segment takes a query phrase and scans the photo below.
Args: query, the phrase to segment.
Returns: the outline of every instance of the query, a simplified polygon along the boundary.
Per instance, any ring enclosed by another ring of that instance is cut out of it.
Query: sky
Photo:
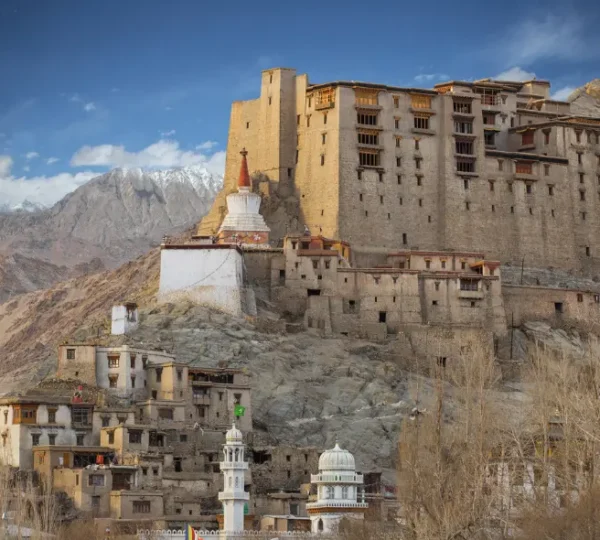
[[[25,200],[50,205],[93,177],[116,167],[168,168],[200,164],[215,172],[223,172],[231,101],[258,97],[261,70],[274,67],[292,67],[315,83],[344,79],[414,87],[429,87],[443,80],[492,77],[516,80],[534,77],[551,80],[553,97],[563,99],[575,88],[600,76],[600,3],[596,1],[500,1],[423,2],[331,0],[268,0],[213,2],[199,0],[0,0],[0,206]]]

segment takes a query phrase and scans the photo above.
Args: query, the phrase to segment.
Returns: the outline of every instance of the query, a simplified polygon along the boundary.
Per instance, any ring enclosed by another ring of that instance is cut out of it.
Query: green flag
[[[234,407],[234,413],[235,417],[240,417],[244,415],[246,409],[244,406],[237,404]]]

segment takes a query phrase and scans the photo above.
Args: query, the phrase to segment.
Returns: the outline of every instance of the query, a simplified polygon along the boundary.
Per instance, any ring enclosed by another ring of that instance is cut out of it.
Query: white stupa
[[[226,196],[228,212],[218,232],[217,238],[220,243],[234,243],[240,245],[253,245],[268,244],[270,228],[266,224],[263,217],[260,213],[261,196],[251,191],[251,184],[246,157],[248,153],[244,148],[241,152],[242,160],[238,185],[238,192]]]
[[[236,428],[235,423],[226,435],[226,443],[223,448],[224,460],[219,464],[224,477],[224,489],[219,494],[219,500],[222,501],[224,517],[223,528],[221,539],[229,538],[228,533],[239,533],[244,530],[244,508],[249,500],[249,495],[244,489],[244,478],[245,472],[248,468],[248,464],[245,460],[245,447],[242,432]]]
[[[317,501],[307,504],[307,511],[311,520],[311,529],[313,533],[335,533],[342,518],[364,519],[364,513],[368,505],[364,500],[363,475],[356,473],[354,456],[348,451],[343,449],[336,443],[335,447],[322,453],[319,460],[319,473],[311,476],[311,483],[317,485]]]

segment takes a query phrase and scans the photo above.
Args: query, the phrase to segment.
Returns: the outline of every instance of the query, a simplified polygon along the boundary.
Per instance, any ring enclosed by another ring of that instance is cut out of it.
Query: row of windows
[[[41,434],[35,433],[31,433],[32,442],[32,446],[40,446],[40,440]],[[76,446],[84,446],[84,438],[85,434],[76,434]],[[48,445],[52,446],[56,445],[56,440],[57,434],[48,434]],[[5,442],[4,437],[3,439],[3,445]]]

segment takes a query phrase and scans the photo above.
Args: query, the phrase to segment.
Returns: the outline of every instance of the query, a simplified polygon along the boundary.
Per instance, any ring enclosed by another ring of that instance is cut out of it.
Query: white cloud
[[[26,200],[35,203],[39,203],[46,206],[50,206],[81,185],[86,183],[99,174],[91,171],[86,171],[74,174],[62,173],[51,177],[41,176],[28,178],[24,177],[17,178],[0,174],[0,200],[12,206]]]
[[[598,48],[584,40],[584,18],[574,15],[558,16],[549,14],[544,17],[538,17],[534,19],[526,19],[512,26],[503,38],[495,41],[502,44],[495,49],[509,65],[516,65],[520,64],[529,65],[534,62],[541,59],[581,60],[598,54]]]
[[[212,172],[223,174],[225,161],[225,151],[217,152],[210,156],[192,151],[180,149],[178,141],[168,140],[161,140],[137,152],[128,152],[124,146],[119,146],[106,144],[93,147],[85,146],[78,150],[71,159],[71,165],[76,166],[140,167],[145,168],[164,168],[181,167],[197,165],[204,166]]]
[[[448,75],[441,73],[433,73],[431,74],[420,74],[414,77],[414,80],[418,83],[428,83],[436,81],[445,80],[449,79]]]
[[[82,98],[78,95],[80,94],[74,93],[69,99],[69,101],[74,102],[81,102],[82,100]]]
[[[59,161],[59,159],[55,157],[51,157],[47,159],[47,164],[50,165]]]
[[[13,162],[12,158],[8,155],[0,155],[0,178],[5,177],[9,175],[13,164]]]
[[[536,78],[536,74],[532,72],[527,71],[518,66],[515,66],[493,77],[494,79],[499,80],[518,82],[531,80]]]
[[[28,161],[39,157],[39,155],[38,153],[34,151],[31,151],[24,155]]]
[[[86,103],[83,108],[87,112],[94,111],[96,108],[95,104],[92,102],[88,102],[90,103]]]
[[[570,94],[576,90],[576,87],[572,86],[566,86],[562,88],[561,88],[551,95],[551,99],[559,101],[566,101]]]
[[[196,150],[210,150],[214,147],[218,145],[218,143],[214,141],[208,141],[204,142],[199,145],[196,146]]]
[[[176,130],[173,129],[165,132],[160,132],[161,137],[170,137],[176,134]]]

